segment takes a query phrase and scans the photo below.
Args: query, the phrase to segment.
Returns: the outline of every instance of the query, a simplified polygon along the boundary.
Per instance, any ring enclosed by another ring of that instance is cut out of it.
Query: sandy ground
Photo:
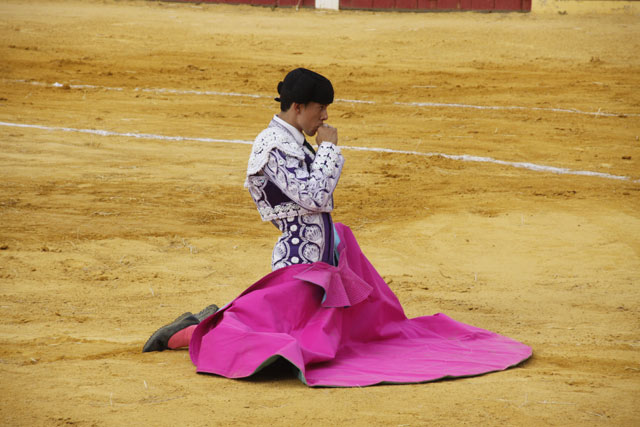
[[[227,6],[103,1],[4,1],[0,5],[0,172],[0,418],[3,425],[299,425],[638,425],[640,421],[640,126],[640,18],[626,15],[447,14],[335,13]],[[275,113],[274,88],[286,71],[296,66],[312,67],[333,79],[338,98],[374,101],[370,103],[336,102],[330,109],[330,123],[339,128],[341,145],[480,156],[630,177],[626,180],[537,172],[505,165],[402,154],[345,150],[347,165],[337,192],[334,218],[351,226],[369,258],[395,291],[410,317],[443,312],[455,319],[513,337],[533,347],[534,357],[517,368],[479,377],[417,385],[379,386],[360,389],[310,389],[286,372],[270,371],[248,381],[197,375],[186,351],[141,354],[141,346],[154,329],[186,310],[196,311],[210,303],[224,304],[269,271],[270,252],[277,235],[273,226],[261,222],[242,183],[249,146],[223,143],[157,140],[9,126],[5,123],[191,137],[252,140]],[[414,102],[526,107],[519,109],[486,109],[401,105]],[[184,93],[190,90],[260,94],[259,98]],[[616,114],[580,114],[552,108]],[[179,90],[174,94],[146,88]]]

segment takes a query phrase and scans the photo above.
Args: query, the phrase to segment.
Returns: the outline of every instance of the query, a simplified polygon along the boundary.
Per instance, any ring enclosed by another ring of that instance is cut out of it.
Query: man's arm
[[[320,212],[330,209],[331,197],[339,179],[344,161],[339,148],[331,142],[322,142],[310,167],[310,171],[307,170],[303,161],[292,156],[288,156],[280,150],[275,149],[271,150],[267,163],[263,168],[263,173],[275,184],[293,201],[309,211]]]

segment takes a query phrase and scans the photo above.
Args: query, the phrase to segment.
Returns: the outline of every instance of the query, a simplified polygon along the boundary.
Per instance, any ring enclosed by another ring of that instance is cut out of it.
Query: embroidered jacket
[[[254,143],[249,161],[245,185],[248,189],[264,221],[271,221],[283,232],[273,251],[272,266],[273,270],[287,265],[320,261],[333,263],[333,226],[330,213],[333,209],[333,192],[338,182],[344,161],[338,146],[328,142],[322,142],[316,154],[299,131],[275,116],[267,128],[258,135]]]

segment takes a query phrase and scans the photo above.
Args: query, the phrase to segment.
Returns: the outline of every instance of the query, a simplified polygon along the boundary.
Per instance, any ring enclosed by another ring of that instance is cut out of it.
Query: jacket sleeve
[[[328,142],[323,142],[318,149],[315,157],[308,170],[303,160],[288,155],[277,149],[273,149],[269,154],[267,162],[263,168],[263,173],[286,195],[293,201],[309,211],[320,212],[332,210],[332,195],[340,176],[344,162],[338,146]]]

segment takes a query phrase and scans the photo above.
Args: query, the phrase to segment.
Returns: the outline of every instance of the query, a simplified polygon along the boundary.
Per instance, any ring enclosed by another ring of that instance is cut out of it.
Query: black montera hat
[[[297,68],[286,75],[285,79],[278,84],[277,89],[280,96],[274,99],[279,102],[295,102],[301,104],[305,104],[309,102],[316,102],[322,104],[332,104],[334,97],[334,91],[331,82],[323,76],[310,70],[303,68]]]

